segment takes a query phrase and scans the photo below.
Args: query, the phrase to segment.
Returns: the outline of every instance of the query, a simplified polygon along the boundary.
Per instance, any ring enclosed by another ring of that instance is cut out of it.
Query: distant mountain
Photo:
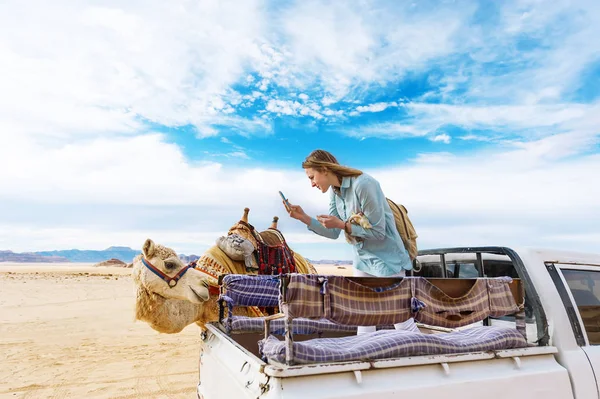
[[[188,264],[191,262],[195,261],[200,258],[198,255],[189,255],[181,254],[180,253],[179,258],[183,263]]]
[[[105,261],[109,259],[117,259],[130,264],[137,255],[141,252],[127,247],[121,247],[115,246],[102,250],[80,250],[76,249],[68,250],[42,251],[37,252],[17,253],[10,251],[0,251],[0,262],[41,262],[46,263],[69,262],[94,263]]]
[[[104,250],[80,250],[76,249],[17,253],[10,251],[0,251],[0,262],[30,262],[51,263],[64,262],[87,263],[96,263],[106,261],[110,259],[118,259],[128,264],[132,263],[134,257],[141,253],[139,250],[135,250],[128,247],[118,246],[112,246]],[[352,261],[346,260],[325,260],[308,260],[314,264],[336,264],[341,265],[352,264]],[[179,258],[186,264],[199,259],[198,255],[190,255],[180,254]]]
[[[313,264],[323,264],[342,265],[352,265],[353,261],[349,260],[327,260],[329,259],[315,260],[309,259],[309,261]]]
[[[128,267],[128,264],[118,259],[110,259],[105,261],[104,261],[94,264],[94,267],[110,266],[115,267]]]
[[[76,249],[68,250],[46,251],[35,252],[35,254],[46,256],[57,256],[66,258],[71,262],[93,262],[95,263],[105,261],[109,259],[117,259],[127,263],[131,263],[134,257],[141,253],[139,250],[134,250],[128,247],[113,246],[103,250],[80,250]]]
[[[0,251],[0,262],[9,262],[32,263],[53,263],[70,262],[67,258],[59,256],[45,256],[34,253],[15,253],[11,251]]]
[[[122,246],[112,246],[108,248],[104,251],[133,251],[131,248]]]

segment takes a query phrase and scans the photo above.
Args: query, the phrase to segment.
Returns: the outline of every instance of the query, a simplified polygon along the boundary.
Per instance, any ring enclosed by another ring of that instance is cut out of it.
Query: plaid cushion
[[[303,318],[295,318],[292,323],[292,329],[294,334],[320,334],[324,332],[350,332],[355,333],[357,329],[356,326],[352,326],[336,324],[324,319],[315,320]],[[225,320],[224,324],[230,327],[232,333],[241,332],[264,332],[264,318],[260,317],[233,316],[229,322]],[[283,335],[285,331],[283,319],[275,319],[270,322],[270,333],[276,335]]]
[[[328,278],[316,275],[292,274],[289,277],[289,282],[286,288],[285,297],[279,307],[290,317],[294,318],[298,317],[311,318],[315,318],[319,319],[324,317],[323,306],[323,296],[321,292],[322,285]]]
[[[410,301],[411,297],[410,286],[410,280],[404,279],[399,283],[388,287],[373,288],[365,286],[341,276],[329,276],[324,289],[324,317],[341,324],[351,324],[364,326],[392,324],[405,321],[410,318]]]
[[[410,316],[410,286],[407,280],[394,286],[382,288],[372,288],[361,285],[342,276],[322,276],[293,274],[289,276],[289,280],[284,301],[281,305],[281,309],[291,317],[326,318],[336,323],[351,325],[388,325],[407,320]]]
[[[510,290],[509,285],[512,279],[502,277],[498,278],[482,278],[476,279],[474,284],[468,292],[459,297],[450,297],[427,280],[422,278],[412,279],[413,289],[414,294],[425,306],[419,309],[415,317],[417,321],[427,324],[444,327],[453,328],[465,326],[482,320],[489,316],[498,317],[518,312],[519,309]]]
[[[391,286],[375,288],[364,286],[343,276],[326,276],[290,274],[284,301],[280,307],[289,317],[325,318],[339,324],[358,325],[364,326],[393,324],[405,321],[413,315],[418,322],[444,327],[455,328],[481,321],[490,315],[496,317],[514,313],[519,310],[508,285],[510,281],[504,278],[494,279],[476,279],[472,288],[465,294],[456,298],[450,297],[423,277],[406,277],[399,283]]]
[[[306,364],[327,362],[364,361],[388,358],[424,355],[435,355],[519,348],[527,346],[527,342],[517,330],[509,328],[489,327],[482,326],[445,334],[426,334],[400,330],[382,330],[366,334],[337,338],[320,338],[299,342],[293,342],[294,362],[301,364]],[[265,340],[259,341],[260,352],[270,362],[285,363],[285,342],[271,335]]]
[[[477,279],[471,289],[465,294],[457,298],[450,297],[423,277],[406,277],[399,283],[391,286],[375,288],[364,286],[343,276],[326,276],[295,274],[290,274],[286,292],[285,302],[280,304],[279,276],[254,276],[229,274],[223,277],[222,287],[224,294],[220,297],[227,302],[229,310],[227,323],[234,322],[232,315],[232,306],[280,307],[291,318],[318,319],[328,319],[334,323],[351,326],[364,325],[389,325],[405,321],[412,316],[418,321],[427,324],[451,328],[461,327],[484,319],[489,316],[497,317],[518,312],[519,308],[515,302],[509,287],[510,278]],[[230,330],[245,329],[226,324]]]
[[[222,284],[224,294],[222,296],[230,306],[247,306],[270,307],[278,306],[279,302],[279,286],[281,280],[276,276],[240,275],[230,274],[223,277]]]
[[[463,295],[455,298],[447,295],[441,290],[425,279],[419,278],[412,281],[415,293],[419,300],[423,302],[425,306],[421,308],[414,318],[418,321],[427,324],[443,327],[453,328],[468,325],[484,319],[489,315],[489,300],[487,290],[486,279],[477,279],[471,289]]]
[[[512,281],[511,277],[500,277],[498,278],[490,278],[486,280],[488,290],[490,314],[491,317],[499,317],[519,312],[520,308],[516,303],[509,286]]]

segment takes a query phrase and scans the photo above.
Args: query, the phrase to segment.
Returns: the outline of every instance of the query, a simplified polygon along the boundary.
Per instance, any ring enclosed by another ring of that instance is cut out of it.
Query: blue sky
[[[3,2],[0,6],[0,194],[0,249],[27,251],[54,249],[101,249],[115,244],[140,248],[146,236],[184,253],[202,253],[239,218],[244,207],[251,207],[250,220],[258,229],[267,228],[273,215],[281,216],[280,227],[293,248],[312,259],[350,259],[352,251],[342,238],[335,242],[316,236],[284,213],[276,191],[280,190],[313,215],[328,211],[327,197],[311,187],[299,164],[315,148],[328,149],[343,163],[376,176],[388,196],[406,205],[417,229],[421,248],[461,245],[536,246],[598,252],[600,239],[600,146],[600,4],[596,1],[347,1],[242,1],[169,2],[109,1]]]

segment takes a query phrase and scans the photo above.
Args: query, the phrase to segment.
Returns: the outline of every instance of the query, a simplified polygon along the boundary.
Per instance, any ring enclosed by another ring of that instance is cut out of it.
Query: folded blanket
[[[382,330],[360,335],[337,338],[320,338],[293,343],[293,359],[296,364],[305,364],[331,362],[356,361],[363,361],[410,356],[450,354],[472,352],[518,348],[527,346],[527,342],[516,329],[485,326],[480,326],[450,333],[426,334],[403,330]],[[271,362],[285,363],[285,342],[271,335],[265,340],[259,341],[260,351],[266,361]]]
[[[319,334],[325,332],[356,332],[357,326],[340,325],[324,319],[314,320],[302,318],[295,318],[292,323],[292,329],[294,334]],[[223,324],[227,327],[229,333],[242,332],[264,332],[264,317],[259,317],[234,316],[228,320],[224,320]],[[270,333],[274,335],[283,335],[285,332],[283,319],[275,319],[270,322]]]

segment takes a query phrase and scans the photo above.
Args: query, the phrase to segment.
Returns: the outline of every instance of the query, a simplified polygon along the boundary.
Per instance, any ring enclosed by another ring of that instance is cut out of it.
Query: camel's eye
[[[165,268],[168,270],[172,270],[176,268],[177,266],[178,265],[174,262],[170,261],[165,261]]]

